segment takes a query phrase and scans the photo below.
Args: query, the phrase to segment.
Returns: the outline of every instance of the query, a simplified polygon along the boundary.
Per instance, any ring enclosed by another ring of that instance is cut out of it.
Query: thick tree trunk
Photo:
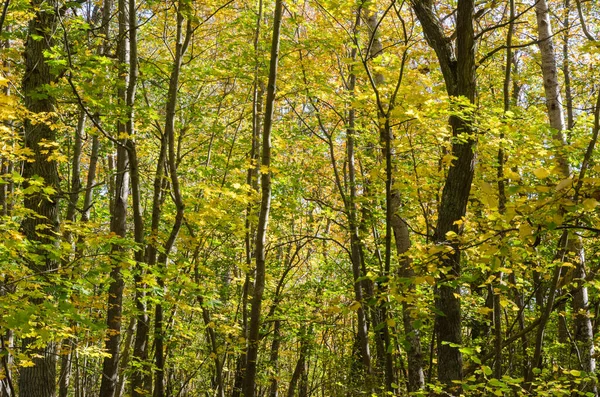
[[[562,178],[568,178],[571,172],[567,157],[564,152],[567,146],[567,142],[564,132],[565,125],[558,71],[554,46],[552,38],[553,37],[548,6],[545,0],[537,0],[535,8],[537,19],[539,46],[542,60],[541,64],[546,101],[547,110],[552,136],[557,153],[556,159]]]
[[[438,333],[437,343],[438,379],[446,385],[446,391],[452,394],[460,391],[460,386],[452,382],[462,380],[462,355],[458,347],[462,344],[461,292],[457,284],[461,273],[459,246],[446,238],[448,232],[461,233],[461,229],[457,223],[465,215],[474,173],[474,142],[472,122],[473,115],[471,110],[464,107],[457,109],[463,114],[450,116],[450,121],[453,137],[464,136],[465,140],[452,143],[452,154],[454,158],[450,166],[442,193],[434,239],[437,244],[451,247],[452,251],[441,257],[438,267],[448,269],[440,278],[436,289],[435,304],[437,311],[436,318]],[[476,90],[475,69],[475,41],[473,25],[474,0],[459,0],[457,7],[456,38],[456,59],[449,40],[445,36],[441,23],[434,14],[430,2],[423,0],[413,0],[413,8],[422,26],[428,43],[436,52],[445,81],[448,94],[452,97],[465,97],[470,103],[474,102]]]
[[[44,56],[44,51],[51,51],[54,44],[54,32],[58,24],[57,5],[54,1],[48,2],[32,1],[32,6],[35,13],[29,24],[29,32],[25,46],[25,70],[22,84],[26,110],[42,118],[44,122],[26,119],[24,125],[24,144],[33,154],[31,161],[25,161],[23,165],[24,189],[29,186],[28,180],[35,177],[42,178],[45,187],[52,189],[51,193],[45,194],[41,190],[27,195],[24,200],[24,207],[37,215],[26,217],[20,226],[27,240],[35,244],[39,261],[27,263],[34,273],[54,272],[58,266],[53,254],[47,251],[44,246],[57,247],[58,241],[60,191],[57,163],[52,158],[55,149],[47,147],[44,143],[54,143],[56,139],[55,129],[50,127],[51,120],[45,120],[55,109],[55,98],[44,90],[56,81]],[[35,338],[23,338],[23,352],[31,356],[34,366],[21,368],[19,380],[19,394],[24,397],[54,397],[56,392],[56,355],[54,343],[48,343],[39,348],[30,348],[31,343],[36,342]],[[43,302],[34,300],[35,305]]]

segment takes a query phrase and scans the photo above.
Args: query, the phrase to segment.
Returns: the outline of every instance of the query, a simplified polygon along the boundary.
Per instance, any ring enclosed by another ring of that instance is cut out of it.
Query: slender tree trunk
[[[273,119],[279,55],[280,31],[282,20],[283,0],[276,0],[273,25],[273,30],[269,76],[268,82],[262,145],[261,168],[266,169],[261,174],[261,191],[262,195],[256,239],[255,260],[256,260],[255,279],[251,307],[246,369],[244,384],[244,397],[255,397],[255,385],[260,337],[259,333],[260,329],[262,300],[265,286],[266,271],[265,266],[265,246],[271,202],[271,172],[269,168],[271,164],[271,134]]]
[[[546,0],[537,0],[536,5],[539,45],[542,58],[542,71],[548,116],[552,133],[552,137],[556,147],[556,159],[561,178],[565,179],[570,177],[571,171],[566,152],[568,145],[564,131],[565,126],[560,87],[558,79],[558,72],[548,5]],[[582,369],[586,372],[594,373],[595,369],[594,346],[591,319],[589,311],[587,287],[584,282],[586,273],[585,268],[585,256],[580,237],[567,233],[564,247],[559,245],[559,250],[565,248],[567,252],[575,257],[575,273],[577,289],[573,296],[573,310],[575,314],[575,341],[580,349]],[[540,324],[536,342],[536,348],[533,365],[539,367],[541,363],[541,347],[543,336],[543,328]],[[583,383],[582,388],[597,393],[595,384],[589,385]],[[579,184],[573,199],[577,200],[580,186]],[[582,165],[580,173],[585,173],[587,165]],[[549,295],[554,295],[552,290]]]
[[[394,156],[392,148],[393,137],[390,123],[389,110],[395,105],[391,102],[388,107],[388,113],[384,112],[384,107],[382,102],[381,93],[378,88],[384,84],[385,80],[382,73],[376,72],[373,78],[374,88],[377,92],[378,113],[379,121],[379,135],[385,166],[386,181],[385,186],[386,225],[384,267],[382,276],[385,280],[381,285],[380,300],[381,304],[377,307],[379,324],[374,325],[381,327],[378,345],[383,344],[383,349],[378,347],[378,355],[382,355],[384,378],[386,391],[392,392],[395,379],[390,331],[388,324],[389,319],[386,294],[391,268],[392,246],[392,236],[394,228],[393,218],[399,209],[399,191],[393,188],[394,181],[392,160]],[[382,55],[383,45],[377,31],[379,23],[378,12],[370,12],[367,18],[367,23],[370,33],[370,57],[373,58]],[[400,73],[403,74],[403,66]]]
[[[290,382],[288,390],[287,397],[294,397],[296,393],[296,389],[302,389],[298,385],[302,383],[302,379],[306,377],[307,368],[306,368],[310,342],[308,338],[312,335],[312,332],[308,332],[306,327],[307,326],[303,325],[300,330],[299,336],[300,340],[300,351],[298,359],[293,373]],[[299,390],[299,397],[303,394],[302,390]]]
[[[490,285],[490,293],[493,294],[493,313],[494,335],[494,376],[498,379],[502,379],[502,367],[503,363],[502,350],[502,342],[503,338],[502,329],[502,310],[500,293],[502,284],[503,272],[498,270],[495,275],[494,284]],[[513,59],[512,41],[514,29],[515,9],[514,0],[509,0],[509,23],[506,41],[505,75],[503,85],[504,113],[509,112],[511,103],[511,83]],[[500,145],[497,156],[498,163],[497,170],[498,204],[498,210],[500,214],[504,214],[506,210],[506,203],[507,199],[506,195],[504,171],[505,155],[502,144],[505,134],[501,133],[500,138]],[[506,260],[501,257],[501,261]]]
[[[254,192],[258,192],[259,188],[259,150],[263,111],[264,84],[259,75],[260,68],[259,51],[259,42],[263,11],[263,1],[259,0],[254,39],[255,63],[253,90],[252,129],[250,156],[250,166],[248,167],[246,183]],[[232,395],[232,397],[239,397],[243,389],[247,358],[248,324],[248,301],[249,291],[251,287],[250,271],[246,270],[245,279],[242,290],[241,309],[242,317],[242,333],[245,341],[245,345],[237,360]],[[255,239],[255,232],[253,223],[251,219],[255,209],[255,204],[250,201],[246,207],[245,222],[245,262],[248,270],[252,267]]]
[[[165,133],[168,144],[168,152],[167,161],[171,184],[171,190],[176,210],[175,220],[168,238],[158,260],[158,285],[164,290],[168,257],[174,245],[183,221],[184,207],[177,170],[177,157],[175,135],[175,115],[180,75],[184,55],[190,42],[192,34],[192,26],[190,21],[187,22],[187,28],[184,28],[184,11],[185,6],[183,2],[179,2],[177,17],[176,47],[174,63],[170,78],[167,104],[166,106]],[[163,322],[163,309],[162,302],[156,303],[154,336],[155,341],[155,363],[156,367],[154,373],[155,379],[153,397],[165,397],[165,354]]]
[[[420,335],[420,331],[413,326],[418,308],[408,300],[404,300],[402,304],[402,318],[405,335],[408,342],[407,353],[408,385],[407,387],[409,392],[415,392],[423,388],[425,384],[423,368],[423,353]],[[398,214],[394,214],[391,221],[395,237],[396,249],[400,262],[400,268],[399,275],[403,278],[414,278],[414,272],[411,265],[411,259],[406,256],[407,252],[410,247],[410,239],[408,227]],[[406,294],[415,294],[415,289],[412,283]]]
[[[351,105],[348,114],[347,136],[346,142],[348,173],[348,181],[350,193],[346,203],[350,233],[351,256],[354,294],[354,298],[358,305],[356,310],[357,320],[357,340],[359,357],[363,373],[354,375],[353,381],[358,382],[364,387],[370,389],[372,371],[366,312],[364,307],[363,286],[360,280],[362,273],[362,252],[358,218],[357,202],[357,187],[355,163],[355,141],[356,131],[355,127],[356,111]],[[347,85],[347,91],[353,97],[356,84],[356,77],[353,64],[351,65]],[[354,32],[356,36],[360,23],[361,16],[357,10]],[[351,49],[351,59],[356,60],[357,56],[357,47]]]
[[[395,92],[390,96],[386,111],[384,110],[383,95],[378,88],[384,84],[384,77],[382,73],[375,73],[371,82],[376,93],[379,120],[385,120],[380,124],[379,131],[381,146],[381,151],[385,162],[386,184],[386,227],[384,277],[389,277],[391,269],[392,246],[392,233],[394,236],[396,249],[400,264],[399,275],[404,278],[414,278],[414,272],[411,266],[411,260],[405,256],[411,244],[407,225],[398,214],[401,206],[401,195],[399,190],[395,187],[393,159],[395,155],[392,143],[394,139],[390,122],[390,115],[395,106],[396,94],[402,82],[406,57],[406,51],[403,56]],[[417,391],[424,386],[423,361],[419,331],[413,327],[414,317],[416,306],[407,299],[402,303],[404,331],[409,341],[409,346],[407,350],[408,362],[408,381],[407,386],[409,392]],[[384,343],[385,358],[384,363],[386,389],[391,392],[395,379],[391,347],[390,333],[387,323],[388,319],[387,308],[384,304],[380,309],[384,323],[381,333],[381,338]],[[379,20],[375,12],[368,15],[367,22],[370,32],[370,57],[374,58],[382,54],[383,46],[377,32]],[[415,286],[411,283],[408,287],[407,295],[414,293]],[[382,291],[385,295],[386,287]]]
[[[110,275],[111,280],[108,291],[107,330],[105,349],[110,356],[104,358],[103,362],[101,383],[99,397],[115,397],[118,381],[124,284],[122,269],[127,254],[122,246],[115,244],[111,248],[112,268]],[[127,228],[127,217],[129,190],[129,154],[127,148],[127,139],[119,139],[117,146],[116,173],[113,206],[111,214],[111,232],[122,238],[126,236]],[[125,84],[119,89],[118,96],[121,106],[127,106],[129,102],[129,93],[132,80],[128,68],[130,61],[130,44],[131,40],[127,40],[129,29],[127,4],[125,0],[118,0],[119,41],[117,45],[117,52],[120,70],[124,73]],[[128,119],[126,123],[119,122],[117,126],[119,136],[128,134],[128,126],[132,126],[133,109],[129,108],[126,112]]]
[[[279,351],[281,343],[281,319],[275,319],[273,326],[273,338],[271,346],[270,359],[270,364],[273,368],[274,373],[272,377],[269,392],[269,397],[278,397],[278,388],[279,384],[278,380],[279,358]]]
[[[129,364],[131,354],[130,353],[133,342],[134,335],[136,322],[136,318],[132,317],[129,321],[125,335],[125,338],[122,343],[123,347],[121,348],[122,354],[120,358],[119,370],[117,387],[115,393],[115,397],[123,397],[125,390],[125,386],[127,379],[127,374],[126,370]]]
[[[74,134],[73,152],[71,162],[71,179],[69,187],[69,198],[65,222],[70,225],[74,224],[80,195],[81,183],[80,175],[81,171],[80,167],[83,145],[83,136],[85,128],[86,116],[85,112],[81,110],[78,118],[78,122]],[[69,387],[71,378],[72,362],[72,358],[73,352],[76,342],[74,338],[68,338],[61,343],[60,354],[59,397],[67,397]],[[67,228],[63,235],[63,240],[69,244],[73,245],[73,236],[71,230]],[[69,260],[70,256],[66,256],[63,261],[63,265]]]

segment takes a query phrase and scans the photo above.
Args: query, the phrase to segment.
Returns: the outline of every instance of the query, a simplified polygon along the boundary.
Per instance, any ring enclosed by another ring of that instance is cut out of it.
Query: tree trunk
[[[112,267],[110,275],[111,280],[108,291],[107,330],[105,349],[110,356],[104,358],[103,362],[101,383],[99,397],[115,397],[118,381],[122,316],[124,282],[122,274],[122,267],[127,254],[122,246],[114,243],[111,249]],[[127,231],[127,218],[129,187],[129,154],[127,148],[127,139],[118,139],[117,150],[115,187],[110,230],[118,236],[124,239]],[[131,38],[127,41],[127,32],[132,33],[129,28],[127,7],[126,0],[118,0],[119,41],[117,47],[117,52],[120,70],[124,73],[124,83],[123,88],[119,88],[118,96],[121,106],[127,106],[129,102],[130,85],[136,83],[127,69],[127,65],[131,70],[130,61],[130,48]],[[133,126],[133,108],[128,108],[127,113],[127,123],[120,122],[117,124],[118,136],[129,135],[128,127]]]
[[[306,367],[310,341],[308,339],[312,332],[307,332],[306,326],[304,324],[300,330],[299,336],[300,340],[300,351],[299,355],[288,389],[287,397],[294,397],[296,392],[296,388],[301,389],[302,383],[303,383],[302,379],[306,377],[307,368]],[[303,392],[299,390],[299,396],[301,396]]]
[[[447,232],[461,233],[461,229],[457,223],[465,215],[474,173],[474,142],[472,122],[473,115],[471,110],[461,106],[461,114],[451,116],[450,121],[453,137],[465,135],[466,141],[452,143],[452,154],[454,158],[449,168],[440,203],[438,219],[433,239],[437,244],[451,247],[452,251],[440,258],[438,268],[449,269],[441,275],[437,285],[435,299],[437,331],[438,380],[445,384],[445,390],[451,394],[458,393],[461,388],[452,381],[462,381],[462,355],[458,347],[462,344],[462,325],[459,280],[461,271],[459,246],[447,238]],[[456,38],[456,58],[449,40],[445,36],[441,23],[434,14],[430,2],[422,0],[413,0],[413,8],[423,28],[427,41],[436,53],[445,81],[448,94],[452,97],[465,97],[470,103],[474,102],[476,90],[475,71],[475,41],[473,25],[474,0],[459,0],[457,7]]]
[[[278,397],[278,388],[279,384],[278,379],[278,370],[279,350],[281,343],[281,319],[276,319],[273,324],[273,338],[271,346],[270,364],[273,368],[273,375],[272,375],[269,393],[269,397]]]
[[[254,192],[258,192],[259,188],[259,164],[260,140],[263,112],[264,83],[259,76],[260,69],[259,50],[258,46],[263,13],[263,1],[259,0],[254,39],[255,64],[253,88],[252,131],[250,153],[250,165],[247,171],[246,183]],[[251,287],[250,276],[250,270],[252,266],[254,252],[255,236],[254,224],[251,220],[255,208],[255,204],[250,200],[246,208],[245,219],[245,262],[247,268],[244,283],[242,289],[241,308],[242,316],[242,334],[245,341],[245,345],[238,357],[236,364],[232,397],[239,397],[243,389],[247,358],[248,324],[248,301],[249,291]]]
[[[402,307],[402,317],[405,336],[408,342],[407,354],[408,382],[407,388],[409,392],[416,392],[424,387],[425,383],[423,368],[423,355],[420,335],[420,331],[413,326],[418,308],[408,300],[403,300]],[[400,268],[399,275],[403,278],[414,278],[414,272],[411,265],[411,260],[405,255],[410,247],[410,239],[408,227],[404,221],[395,212],[392,221],[392,226],[394,231],[397,255],[400,260]],[[415,288],[412,282],[406,293],[407,295],[415,293]]]
[[[356,310],[357,320],[357,339],[359,359],[361,364],[361,374],[353,374],[353,381],[357,382],[367,389],[371,388],[371,376],[372,372],[367,323],[362,283],[360,279],[362,275],[362,252],[358,218],[357,202],[357,188],[355,162],[355,137],[356,133],[355,124],[356,113],[351,104],[348,114],[347,136],[346,141],[348,172],[348,181],[350,193],[346,203],[345,202],[348,218],[348,224],[350,231],[351,257],[353,278],[354,298],[358,305]],[[351,65],[347,86],[347,90],[352,97],[355,91],[356,77],[353,66]],[[360,22],[360,13],[357,11],[354,29],[356,35]],[[351,58],[356,61],[357,53],[357,48],[353,47],[351,51]]]
[[[568,145],[564,132],[565,125],[561,94],[558,78],[558,72],[548,5],[546,0],[537,0],[536,7],[539,45],[542,58],[542,71],[548,116],[554,142],[556,146],[556,158],[561,179],[570,178],[571,170],[566,152]],[[565,236],[566,240],[564,248],[575,257],[575,274],[577,289],[573,296],[573,311],[575,315],[575,342],[580,349],[581,361],[581,367],[586,372],[593,373],[595,369],[594,346],[591,318],[589,311],[587,286],[585,284],[585,256],[580,237],[570,234]],[[589,384],[581,383],[581,389],[597,393],[595,383]],[[536,359],[532,365],[540,366],[541,354],[536,346]],[[541,344],[539,339],[543,338],[543,330],[541,324],[536,343]],[[584,174],[587,166],[585,160],[579,173]],[[576,189],[574,200],[577,200],[581,183]]]
[[[158,284],[164,291],[165,287],[166,268],[169,255],[174,245],[183,221],[184,211],[184,205],[181,193],[177,169],[177,158],[175,136],[175,115],[180,74],[184,55],[190,42],[192,33],[192,26],[189,20],[184,34],[184,5],[181,1],[178,8],[177,17],[176,50],[170,78],[168,96],[166,107],[165,133],[168,144],[168,152],[167,161],[171,184],[171,190],[176,210],[175,220],[163,251],[159,254]],[[165,397],[165,362],[163,320],[163,311],[162,302],[159,301],[156,306],[155,315],[155,361],[156,367],[154,373],[155,377],[153,397]]]
[[[246,369],[244,384],[244,397],[254,397],[255,381],[257,369],[258,351],[260,339],[259,330],[260,332],[261,310],[266,275],[265,268],[265,247],[271,200],[271,172],[269,168],[271,164],[271,134],[273,119],[279,55],[280,31],[282,20],[283,0],[276,0],[273,25],[273,31],[270,60],[270,65],[265,112],[262,146],[261,168],[265,168],[261,172],[261,203],[256,238],[255,258],[256,262],[255,279],[251,307]]]
[[[31,3],[35,13],[29,24],[29,32],[25,46],[25,67],[22,85],[26,110],[46,121],[40,122],[26,118],[24,125],[24,144],[33,154],[31,160],[23,163],[24,188],[28,187],[30,178],[38,177],[42,179],[44,186],[53,190],[48,194],[44,194],[41,189],[26,196],[24,200],[24,207],[37,215],[29,216],[22,221],[21,228],[26,238],[35,245],[39,261],[27,263],[34,273],[47,273],[56,271],[58,266],[55,256],[45,246],[52,250],[58,247],[60,186],[56,161],[52,159],[55,148],[48,148],[44,143],[54,143],[56,139],[55,129],[50,127],[51,120],[45,120],[55,109],[55,98],[44,90],[56,81],[56,77],[52,73],[44,55],[44,51],[51,51],[54,44],[54,32],[58,25],[57,4],[52,1],[48,3],[35,0]],[[56,366],[55,343],[49,342],[39,348],[31,348],[30,344],[37,342],[35,338],[23,338],[23,352],[31,356],[34,366],[21,368],[19,380],[19,394],[24,397],[54,397],[56,392]],[[40,300],[33,300],[32,304],[42,304]]]

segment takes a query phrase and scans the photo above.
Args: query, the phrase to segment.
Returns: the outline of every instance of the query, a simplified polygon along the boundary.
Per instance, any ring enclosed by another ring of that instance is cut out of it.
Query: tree
[[[60,10],[57,2],[46,4],[34,1],[35,13],[29,24],[29,32],[25,48],[25,70],[22,86],[25,97],[25,107],[29,113],[24,125],[24,146],[31,150],[32,160],[24,162],[22,175],[25,180],[24,188],[29,191],[24,200],[24,208],[31,211],[23,221],[21,227],[23,233],[31,243],[38,259],[29,261],[27,265],[34,274],[51,274],[57,270],[59,255],[58,249],[59,235],[59,180],[56,159],[56,134],[54,125],[56,100],[51,93],[46,91],[51,84],[55,82],[57,77],[45,56],[45,52],[51,50],[54,43],[52,33],[57,27]],[[22,369],[19,379],[19,390],[21,395],[36,397],[51,397],[55,395],[56,362],[54,341],[48,340],[39,340],[35,336],[22,339],[23,349],[32,356],[33,365]],[[51,297],[53,287],[51,281],[43,287]],[[32,303],[39,304],[43,301],[42,295],[32,299]]]
[[[256,237],[255,256],[256,260],[255,277],[252,295],[250,316],[248,349],[246,357],[246,366],[244,378],[244,397],[251,397],[255,395],[255,387],[258,355],[262,300],[265,286],[266,270],[266,252],[265,248],[271,203],[272,188],[271,183],[271,133],[273,122],[275,96],[278,72],[280,37],[283,9],[283,0],[276,0],[274,16],[269,73],[262,140],[261,165],[260,171],[261,175],[261,202]]]
[[[443,269],[435,299],[437,312],[436,323],[438,334],[438,378],[450,390],[458,387],[452,381],[461,381],[463,377],[463,365],[462,354],[459,348],[462,343],[462,324],[460,298],[461,293],[457,282],[461,273],[461,258],[459,245],[452,243],[453,236],[460,235],[460,226],[465,215],[474,173],[474,154],[475,134],[473,109],[468,106],[475,101],[476,89],[475,64],[475,39],[473,27],[474,9],[474,1],[458,1],[456,27],[456,55],[445,35],[441,24],[433,12],[430,3],[423,1],[414,1],[413,6],[429,44],[436,52],[447,90],[449,96],[457,101],[458,114],[450,117],[453,139],[451,155],[453,159],[443,188],[434,239],[437,244],[448,244],[452,251],[441,255],[439,267]]]
[[[595,354],[600,293],[593,275],[597,273],[600,173],[596,144],[600,126],[597,59],[598,7],[592,2],[549,0],[525,3],[469,0],[393,2],[302,1],[174,2],[34,3],[11,0],[0,6],[0,163],[0,395],[54,396],[257,396],[459,395],[596,395]]]

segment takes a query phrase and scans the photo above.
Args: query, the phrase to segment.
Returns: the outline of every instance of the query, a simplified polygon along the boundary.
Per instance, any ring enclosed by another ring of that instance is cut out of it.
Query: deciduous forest
[[[598,396],[597,344],[600,340],[600,156],[597,145],[600,128],[600,5],[592,0],[3,0],[0,19],[0,397],[131,397],[546,396]]]

